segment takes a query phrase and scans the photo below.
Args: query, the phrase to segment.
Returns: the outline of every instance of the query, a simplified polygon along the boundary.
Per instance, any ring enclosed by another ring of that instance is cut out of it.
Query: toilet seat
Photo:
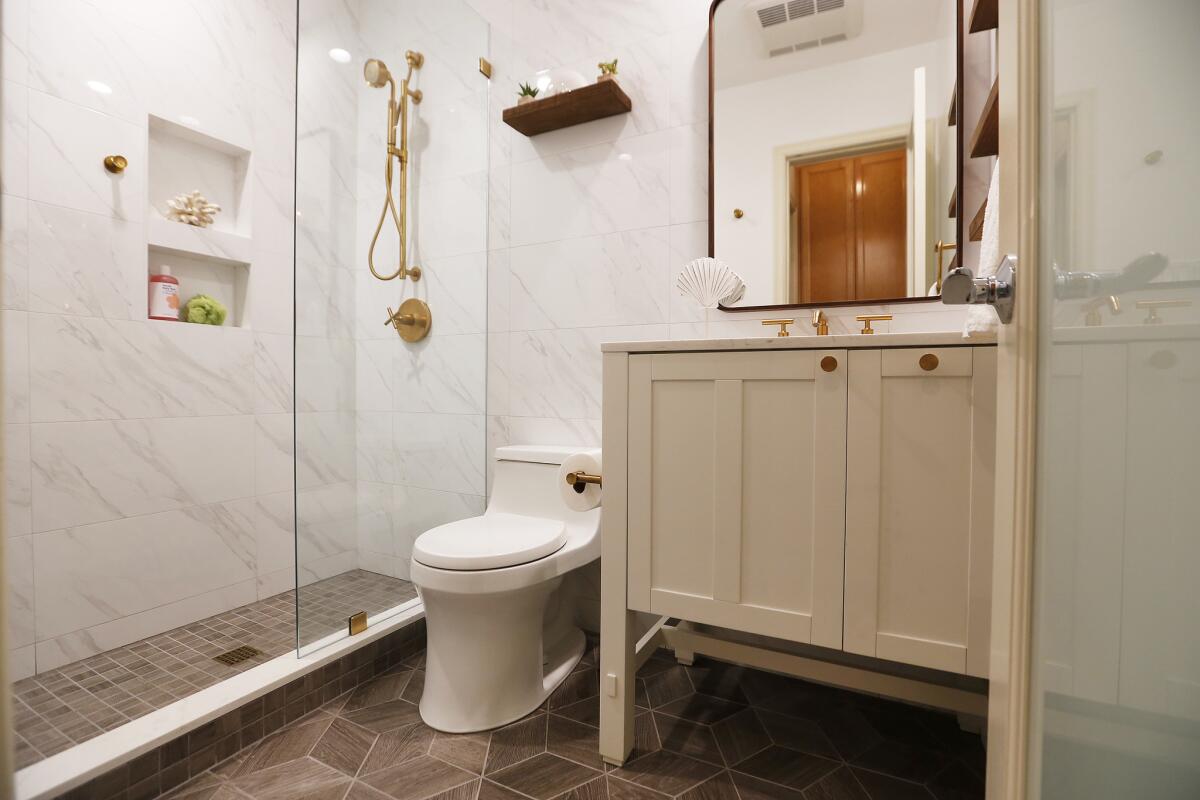
[[[498,512],[453,522],[436,527],[419,536],[413,546],[413,560],[421,564],[438,569],[465,571],[500,569],[539,560],[561,549],[567,541],[567,532],[563,521]]]

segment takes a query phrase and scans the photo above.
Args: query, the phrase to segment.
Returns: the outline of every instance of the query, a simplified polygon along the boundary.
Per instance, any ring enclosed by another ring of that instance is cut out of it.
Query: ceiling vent
[[[826,46],[857,36],[862,31],[862,0],[767,0],[747,3],[748,9],[755,15],[762,33],[765,53],[771,58],[819,46]]]

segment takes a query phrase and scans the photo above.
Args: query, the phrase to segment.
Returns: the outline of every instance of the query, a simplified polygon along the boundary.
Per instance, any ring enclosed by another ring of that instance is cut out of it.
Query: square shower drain
[[[235,665],[243,662],[261,654],[262,651],[250,646],[243,645],[221,654],[214,657],[214,660],[227,665]]]

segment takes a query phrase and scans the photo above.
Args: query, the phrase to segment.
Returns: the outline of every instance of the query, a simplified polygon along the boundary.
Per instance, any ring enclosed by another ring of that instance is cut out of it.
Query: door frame
[[[998,346],[996,483],[987,774],[987,800],[1023,800],[1028,796],[1031,776],[1037,775],[1036,755],[1030,748],[1032,730],[1031,703],[1033,547],[1037,438],[1038,343],[1042,320],[1039,305],[1038,218],[1040,99],[1040,5],[1038,0],[1008,0],[999,4],[997,52],[1001,90],[999,97],[1000,179],[1005,191],[1000,194],[1000,252],[1017,254],[1019,267],[1013,324],[999,326]]]

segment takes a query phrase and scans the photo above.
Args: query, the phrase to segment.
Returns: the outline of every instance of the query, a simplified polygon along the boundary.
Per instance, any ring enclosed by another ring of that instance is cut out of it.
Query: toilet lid
[[[482,570],[504,568],[534,561],[558,551],[566,543],[567,535],[562,521],[504,513],[491,513],[438,526],[419,536],[414,544],[413,557],[415,561],[430,567],[452,570]]]

